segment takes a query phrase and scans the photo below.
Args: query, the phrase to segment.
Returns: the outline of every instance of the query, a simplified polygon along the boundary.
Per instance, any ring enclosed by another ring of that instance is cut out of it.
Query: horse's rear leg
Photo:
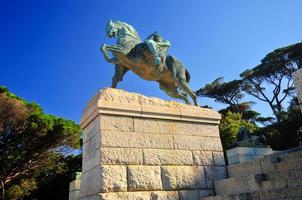
[[[170,87],[164,84],[160,84],[160,89],[162,90],[168,95],[173,98],[178,98],[184,100],[182,101],[186,101],[184,102],[189,105],[191,104],[187,97],[184,95],[178,92],[176,87],[175,86],[171,87],[170,85]]]
[[[191,90],[186,82],[187,81],[182,80],[184,79],[179,79],[178,77],[178,86],[184,93],[189,95],[192,99],[194,102],[195,106],[199,106],[199,103],[198,105],[196,94]]]
[[[184,73],[180,73],[177,71],[177,67],[175,64],[172,68],[173,75],[175,79],[178,86],[184,93],[183,95],[182,93],[181,95],[179,91],[178,93],[182,96],[186,96],[184,95],[185,93],[186,94],[190,96],[194,102],[195,106],[199,106],[197,100],[197,98],[195,94],[190,88],[185,80],[186,76],[185,77],[185,71],[183,71]]]

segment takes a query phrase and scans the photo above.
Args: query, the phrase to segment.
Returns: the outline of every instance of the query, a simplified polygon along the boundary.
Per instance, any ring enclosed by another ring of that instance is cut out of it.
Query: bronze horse
[[[194,92],[189,88],[188,84],[190,79],[190,75],[181,62],[174,57],[169,55],[164,58],[161,64],[162,69],[161,73],[158,74],[154,68],[153,61],[153,56],[146,44],[141,42],[141,40],[135,29],[129,24],[117,21],[110,21],[108,23],[106,28],[107,36],[111,38],[113,37],[117,39],[116,45],[109,45],[103,44],[101,50],[107,62],[115,64],[115,74],[112,81],[112,87],[115,88],[120,80],[121,81],[126,72],[130,70],[145,80],[157,81],[159,83],[160,89],[173,98],[178,98],[184,100],[187,104],[191,104],[187,97],[190,96],[194,102],[195,105],[198,106],[197,98]],[[112,53],[113,57],[109,58],[108,51]]]

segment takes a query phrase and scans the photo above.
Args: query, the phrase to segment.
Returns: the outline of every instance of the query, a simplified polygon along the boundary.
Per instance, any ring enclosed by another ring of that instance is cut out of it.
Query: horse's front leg
[[[109,54],[108,56],[108,51],[112,50],[111,49],[109,45],[103,44],[101,48],[101,52],[103,53],[105,59],[108,63],[117,64],[118,64],[118,59],[115,57],[110,58]]]

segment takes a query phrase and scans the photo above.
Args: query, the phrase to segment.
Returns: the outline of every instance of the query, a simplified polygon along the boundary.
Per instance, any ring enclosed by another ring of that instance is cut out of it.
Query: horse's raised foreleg
[[[117,64],[118,64],[119,61],[118,60],[116,57],[112,57],[110,58],[109,54],[108,56],[108,51],[111,51],[113,53],[123,53],[123,47],[119,45],[110,45],[112,46],[104,44],[103,44],[101,48],[101,52],[103,53],[105,59],[108,63]]]

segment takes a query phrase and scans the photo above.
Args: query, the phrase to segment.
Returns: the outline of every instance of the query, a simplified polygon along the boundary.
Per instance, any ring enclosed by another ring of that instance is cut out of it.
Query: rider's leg
[[[155,41],[151,40],[148,40],[144,42],[148,45],[148,46],[150,50],[154,57],[154,65],[156,65],[156,66],[160,64],[160,57],[157,51],[157,45]]]

